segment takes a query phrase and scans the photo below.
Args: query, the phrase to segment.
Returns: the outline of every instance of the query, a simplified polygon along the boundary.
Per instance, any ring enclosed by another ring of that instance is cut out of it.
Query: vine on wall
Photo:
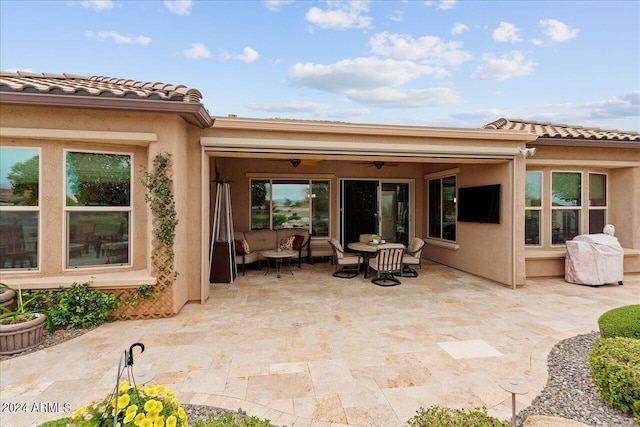
[[[173,192],[172,193],[173,181],[170,176],[172,163],[170,154],[165,152],[155,156],[153,163],[153,171],[144,171],[142,182],[147,190],[145,199],[154,217],[153,233],[155,238],[153,244],[152,261],[158,272],[158,283],[160,289],[165,291],[172,286],[179,274],[174,267],[174,261],[175,255],[174,250],[175,232],[178,222]]]

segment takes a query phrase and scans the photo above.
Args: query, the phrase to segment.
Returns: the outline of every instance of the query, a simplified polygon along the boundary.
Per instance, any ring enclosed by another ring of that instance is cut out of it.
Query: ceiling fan
[[[372,162],[355,162],[353,163],[368,165],[365,167],[376,167],[379,171],[383,167],[394,167],[399,166],[399,163],[394,163],[382,161],[374,161]]]

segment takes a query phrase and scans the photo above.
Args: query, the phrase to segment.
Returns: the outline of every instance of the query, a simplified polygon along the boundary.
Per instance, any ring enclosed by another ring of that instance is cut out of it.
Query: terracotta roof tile
[[[175,85],[158,82],[144,82],[100,76],[82,76],[71,74],[34,73],[21,71],[17,72],[11,72],[1,71],[0,76],[0,91],[11,92],[32,92],[66,95],[115,97],[193,103],[201,103],[202,95],[198,90],[189,88],[183,85]]]
[[[640,133],[633,131],[621,131],[614,129],[602,129],[594,127],[587,127],[545,122],[527,121],[519,119],[511,119],[501,118],[484,126],[485,129],[498,129],[527,131],[542,138],[550,138],[580,140],[598,140],[622,142],[635,142],[640,143]]]

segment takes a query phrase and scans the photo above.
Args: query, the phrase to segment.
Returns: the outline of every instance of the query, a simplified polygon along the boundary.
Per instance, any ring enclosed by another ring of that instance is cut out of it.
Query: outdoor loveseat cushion
[[[293,244],[293,250],[297,251],[296,255],[292,258],[298,259],[298,267],[301,267],[301,259],[305,250],[308,260],[310,256],[309,231],[301,229],[282,229],[276,230],[265,229],[261,230],[253,230],[244,232],[240,231],[234,231],[234,237],[237,242],[247,242],[244,246],[249,248],[249,253],[239,254],[237,250],[236,260],[236,264],[243,267],[243,271],[246,264],[250,264],[259,261],[260,257],[259,252],[265,250],[274,250],[281,246],[282,240],[290,237],[294,237]],[[302,242],[300,237],[296,239],[297,236],[302,236]]]

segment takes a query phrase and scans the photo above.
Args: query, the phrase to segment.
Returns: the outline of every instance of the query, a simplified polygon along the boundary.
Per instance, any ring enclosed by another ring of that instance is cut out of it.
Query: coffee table
[[[289,269],[291,274],[293,275],[291,268],[291,260],[298,252],[291,250],[265,250],[260,252],[260,255],[265,258],[268,262],[268,267],[270,264],[269,259],[274,259],[276,270],[277,278],[281,277],[282,266],[284,258],[289,260]],[[265,276],[268,272],[268,268],[265,272]]]

